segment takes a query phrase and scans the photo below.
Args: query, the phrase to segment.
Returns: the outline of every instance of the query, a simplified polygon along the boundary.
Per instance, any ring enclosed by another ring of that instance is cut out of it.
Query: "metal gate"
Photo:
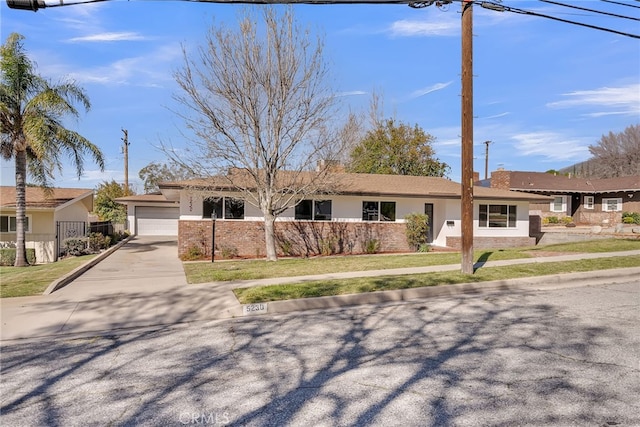
[[[56,252],[58,257],[64,254],[64,245],[63,243],[65,239],[77,237],[85,237],[87,233],[87,226],[86,222],[82,221],[56,221]]]

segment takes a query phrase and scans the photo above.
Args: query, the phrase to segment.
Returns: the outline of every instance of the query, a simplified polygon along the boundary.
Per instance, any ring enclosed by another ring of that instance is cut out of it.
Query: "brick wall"
[[[377,241],[377,252],[411,252],[406,240],[404,223],[329,222],[284,221],[276,223],[275,229],[279,255],[306,256],[336,254],[367,253],[367,246],[371,246],[373,241]],[[265,253],[264,226],[262,221],[231,221],[217,220],[215,235],[216,258],[224,253],[233,253],[241,257],[263,257]],[[178,255],[182,258],[195,248],[206,257],[211,257],[212,220],[201,221],[179,221]]]

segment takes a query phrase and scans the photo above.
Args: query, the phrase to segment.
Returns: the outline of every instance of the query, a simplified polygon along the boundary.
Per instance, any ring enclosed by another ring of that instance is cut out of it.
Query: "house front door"
[[[433,215],[434,207],[433,203],[425,203],[424,212],[428,217],[428,226],[429,228],[427,234],[427,242],[432,244],[433,240],[433,234],[434,220]]]

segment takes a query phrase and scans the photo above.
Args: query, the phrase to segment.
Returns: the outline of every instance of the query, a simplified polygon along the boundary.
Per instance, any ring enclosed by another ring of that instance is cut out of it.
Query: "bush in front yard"
[[[87,238],[79,238],[75,237],[66,239],[61,243],[63,243],[64,253],[69,256],[79,256],[87,254],[88,240]]]
[[[91,253],[98,253],[103,250],[109,248],[112,240],[110,236],[106,236],[99,232],[95,232],[88,235],[88,251]]]
[[[428,215],[419,213],[411,213],[405,217],[406,223],[406,230],[405,230],[407,241],[409,246],[414,248],[419,251],[422,246],[428,244],[428,235],[429,227],[428,223],[429,219]]]
[[[12,266],[15,264],[16,254],[16,248],[2,248],[0,251],[0,266]],[[31,248],[26,248],[27,256],[27,260],[29,264],[34,265],[36,262],[35,249]]]
[[[640,225],[640,213],[634,212],[623,212],[622,217],[622,222],[625,224],[636,224]]]

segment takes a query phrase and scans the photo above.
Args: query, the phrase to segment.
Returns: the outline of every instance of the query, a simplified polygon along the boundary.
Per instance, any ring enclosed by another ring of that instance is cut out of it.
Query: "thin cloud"
[[[359,91],[355,90],[357,91],[349,91],[339,92],[335,94],[335,97],[341,97],[356,96],[367,95],[367,92],[363,91]]]
[[[450,82],[442,83],[437,83],[431,86],[421,89],[415,91],[410,94],[409,97],[413,99],[413,98],[417,98],[428,94],[436,91],[441,90],[449,86],[452,82],[453,81],[448,81]]]
[[[485,117],[481,117],[481,119],[492,119],[504,117],[511,114],[510,112],[505,112],[494,115]]]
[[[542,156],[547,161],[583,160],[589,157],[589,152],[588,148],[589,142],[583,139],[575,138],[570,138],[564,135],[552,132],[532,132],[513,135],[511,139],[516,140],[515,147],[521,156]]]
[[[552,108],[592,107],[594,106],[604,108],[616,108],[615,112],[600,111],[588,114],[589,117],[597,117],[609,114],[626,115],[636,115],[640,113],[640,84],[635,83],[626,86],[614,87],[604,87],[593,90],[587,90],[575,91],[563,94],[567,99],[546,104],[547,107]]]
[[[108,42],[131,41],[136,41],[145,40],[146,38],[138,33],[132,32],[105,32],[79,37],[75,37],[68,40],[68,42],[76,43],[83,42]]]
[[[79,71],[69,74],[74,80],[80,83],[90,83],[108,85],[133,85],[149,87],[162,87],[162,82],[173,81],[169,65],[180,57],[181,52],[178,45],[168,45],[148,54],[136,57],[126,58],[119,60],[107,65]]]
[[[457,21],[443,19],[436,21],[410,20],[401,20],[393,22],[387,31],[393,36],[398,37],[412,37],[435,36],[455,36],[460,34],[460,23]]]

